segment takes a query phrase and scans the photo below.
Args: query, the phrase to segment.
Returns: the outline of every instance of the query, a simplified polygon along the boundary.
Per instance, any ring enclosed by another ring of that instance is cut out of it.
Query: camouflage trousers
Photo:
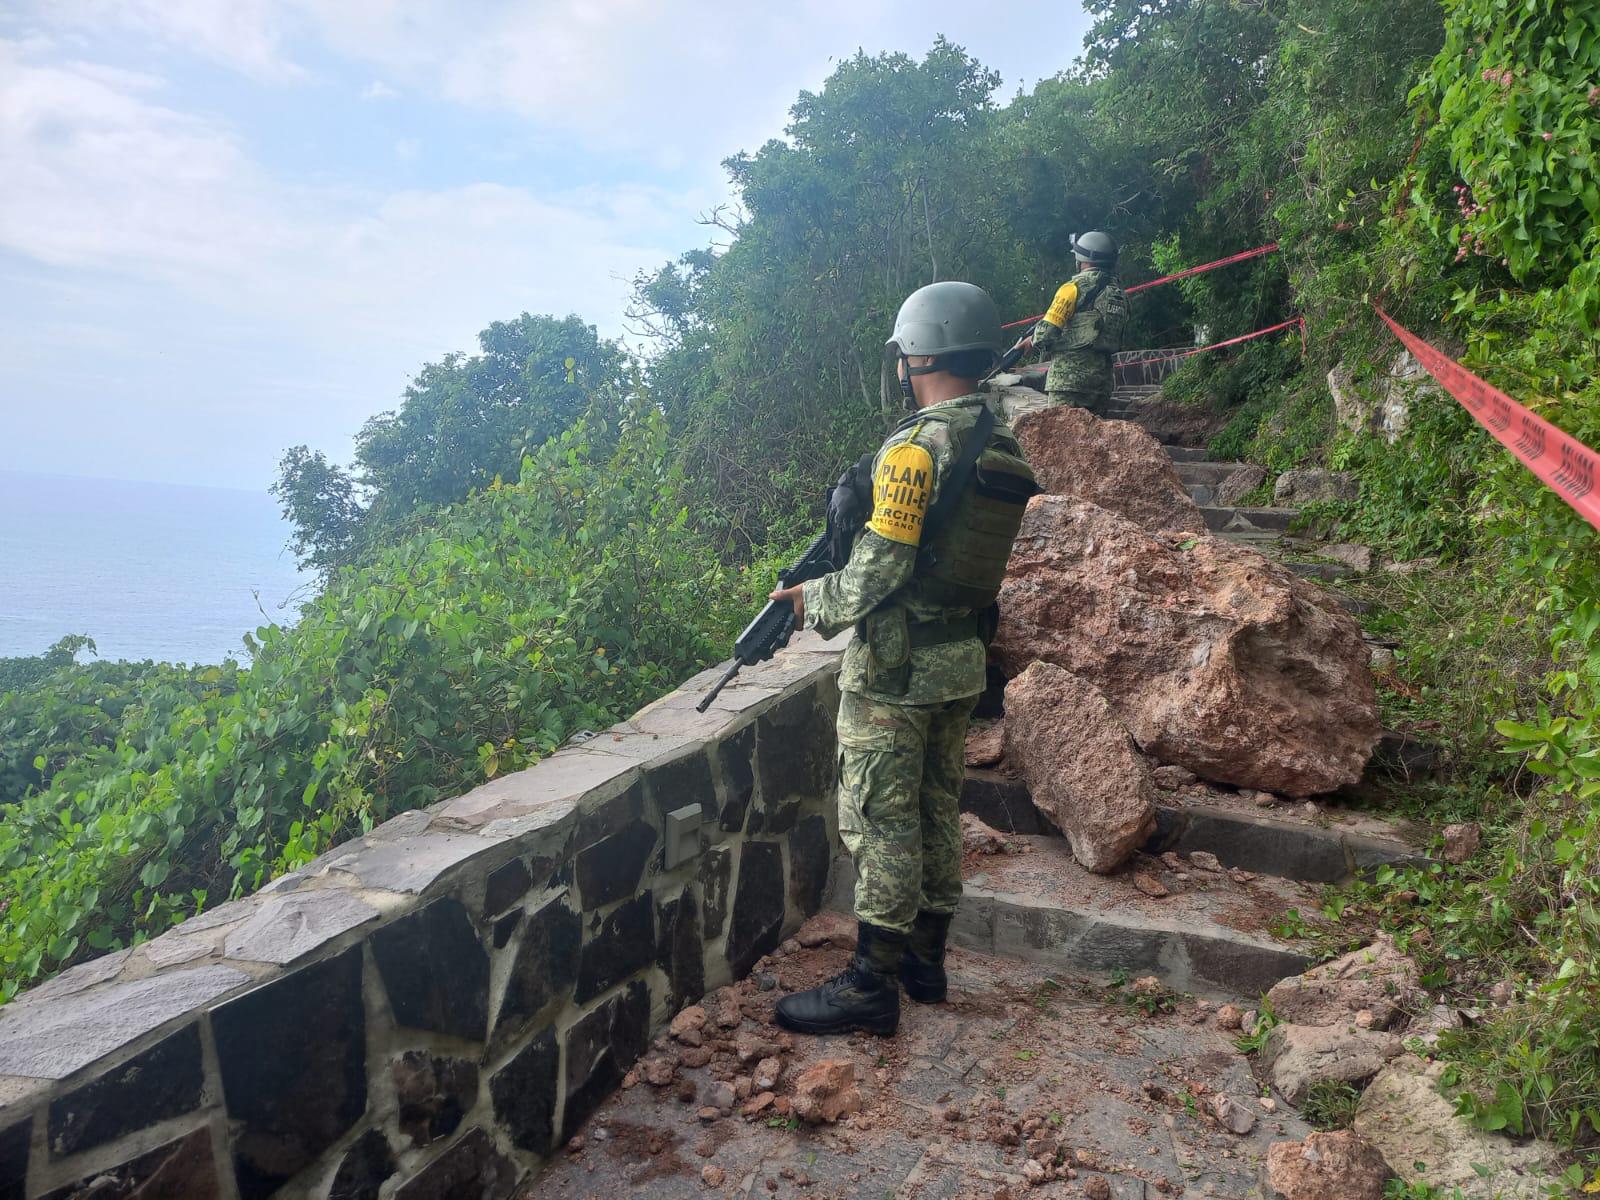
[[[841,838],[856,866],[855,914],[859,920],[890,930],[909,933],[917,912],[954,913],[962,893],[959,797],[965,773],[964,742],[976,696],[928,705],[895,704],[843,691],[837,725],[840,758],[839,821]]]
[[[1060,352],[1052,361],[1046,380],[1046,393],[1050,404],[1083,407],[1098,415],[1102,415],[1108,406],[1114,383],[1113,361],[1110,355],[1091,351]]]

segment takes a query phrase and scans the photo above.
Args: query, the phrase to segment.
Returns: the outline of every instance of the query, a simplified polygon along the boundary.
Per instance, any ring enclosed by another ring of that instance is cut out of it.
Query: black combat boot
[[[918,1003],[933,1004],[944,1002],[947,994],[947,980],[944,964],[946,942],[953,915],[919,911],[910,934],[907,948],[899,963],[899,978],[910,998]]]
[[[873,1034],[892,1035],[897,1031],[900,1005],[896,966],[907,946],[907,935],[861,922],[858,928],[858,947],[844,972],[816,988],[784,997],[776,1006],[777,1021],[787,1029],[810,1034],[827,1034],[859,1029]]]

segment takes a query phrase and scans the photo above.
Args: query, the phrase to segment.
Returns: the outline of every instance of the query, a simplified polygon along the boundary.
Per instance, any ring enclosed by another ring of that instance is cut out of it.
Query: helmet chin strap
[[[917,404],[912,380],[912,376],[929,375],[943,370],[936,357],[933,362],[924,366],[912,366],[909,361],[909,357],[902,352],[899,357],[904,373],[897,376],[903,398],[908,408],[916,410]]]

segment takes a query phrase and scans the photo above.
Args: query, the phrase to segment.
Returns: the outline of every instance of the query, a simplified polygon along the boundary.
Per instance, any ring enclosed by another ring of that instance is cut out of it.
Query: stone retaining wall
[[[599,1106],[671,1014],[706,991],[740,976],[823,903],[835,839],[833,729],[838,648],[803,634],[774,661],[746,672],[704,716],[692,708],[715,674],[708,672],[596,738],[429,810],[406,813],[251,896],[194,917],[157,939],[73,968],[0,1010],[0,1200],[179,1197],[440,1200],[466,1195],[503,1200]]]

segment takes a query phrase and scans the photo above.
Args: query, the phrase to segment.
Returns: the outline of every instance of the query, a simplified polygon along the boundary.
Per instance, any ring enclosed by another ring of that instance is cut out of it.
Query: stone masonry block
[[[819,815],[812,815],[799,822],[790,841],[790,896],[795,907],[804,915],[809,917],[821,909],[826,891],[833,854],[826,819]]]
[[[370,942],[397,1023],[405,1027],[482,1041],[487,1033],[489,969],[488,957],[464,905],[452,896],[434,902],[374,932]]]
[[[508,1200],[516,1187],[521,1172],[513,1162],[497,1150],[491,1138],[481,1128],[473,1128],[431,1163],[394,1191],[395,1200]]]
[[[649,1036],[650,996],[648,987],[641,979],[588,1014],[568,1031],[566,1047],[567,1093],[560,1135],[563,1139],[572,1137],[618,1085],[624,1074],[643,1053]]]
[[[691,753],[646,769],[644,777],[653,810],[658,813],[665,813],[694,804],[701,805],[704,811],[715,811],[716,802],[711,763],[704,749],[700,748]]]
[[[52,1101],[48,1113],[48,1138],[52,1158],[65,1157],[194,1110],[199,1106],[204,1081],[198,1024],[190,1024],[115,1068]]]
[[[790,697],[757,718],[757,766],[761,805],[770,814],[776,813],[789,799],[816,802],[831,795],[835,779],[836,757],[832,723],[817,702],[811,688]]]
[[[643,818],[644,814],[643,786],[636,782],[618,795],[598,804],[581,814],[575,845],[581,850]]]
[[[425,1146],[448,1136],[458,1128],[464,1115],[476,1102],[479,1077],[478,1064],[460,1058],[431,1055],[421,1051],[410,1050],[403,1053],[391,1064],[390,1071],[397,1099],[399,1129],[416,1146]]]
[[[355,1141],[346,1152],[330,1186],[327,1200],[378,1200],[382,1184],[397,1171],[397,1163],[384,1133],[378,1129],[370,1129]]]
[[[486,882],[483,915],[487,918],[499,916],[524,897],[532,886],[533,876],[526,864],[519,857],[506,863],[491,873]]]
[[[268,1197],[343,1135],[363,1115],[367,1103],[365,1010],[362,997],[362,951],[359,946],[277,978],[215,1009],[212,1022],[228,1117],[234,1125],[235,1168],[242,1200]]]
[[[31,1145],[32,1129],[32,1119],[26,1119],[0,1130],[0,1200],[24,1200]]]
[[[170,1197],[198,1200],[213,1200],[223,1195],[212,1150],[209,1129],[200,1128],[145,1153],[119,1166],[95,1172],[92,1176],[45,1194],[41,1200],[78,1200],[124,1198],[141,1200]]]
[[[636,820],[617,832],[607,836],[580,851],[577,858],[577,881],[585,909],[591,911],[615,902],[631,894],[638,888],[647,862],[656,844],[656,830],[643,820]]]
[[[685,887],[679,897],[661,905],[657,917],[658,942],[655,962],[668,977],[668,1011],[674,1013],[703,995],[706,989],[704,969],[704,946],[699,911],[693,886]]]
[[[742,850],[737,887],[726,946],[726,957],[735,978],[741,978],[749,973],[757,959],[775,949],[781,941],[783,924],[786,913],[784,868],[781,846],[775,842],[747,842]]]
[[[698,880],[702,899],[704,935],[708,940],[721,936],[727,918],[734,852],[732,846],[715,846],[708,849],[699,862]]]
[[[651,963],[655,945],[653,892],[646,891],[620,905],[604,918],[599,929],[582,948],[575,1000],[584,1005]]]
[[[563,996],[576,980],[582,931],[580,917],[567,905],[565,895],[549,900],[530,917],[512,964],[497,1024],[497,1041],[506,1031],[514,1031],[538,1016],[554,1001]]]
[[[547,1028],[490,1079],[490,1091],[496,1118],[517,1148],[543,1155],[549,1153],[555,1146],[559,1072],[559,1048],[554,1030]]]
[[[716,750],[718,764],[725,789],[725,797],[719,814],[719,826],[724,832],[735,833],[742,831],[745,825],[746,815],[755,789],[755,754],[756,726],[751,722],[719,743]]]

